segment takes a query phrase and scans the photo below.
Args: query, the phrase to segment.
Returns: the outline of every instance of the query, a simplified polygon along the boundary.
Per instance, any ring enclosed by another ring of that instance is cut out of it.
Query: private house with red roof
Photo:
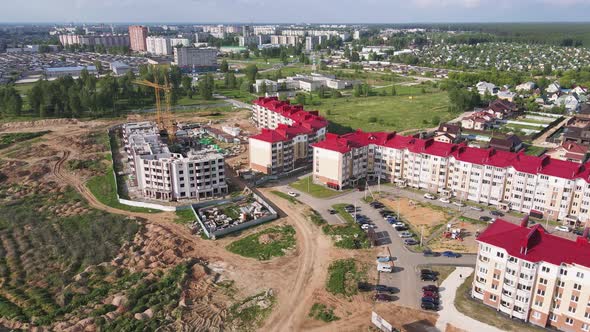
[[[582,163],[586,161],[586,157],[588,153],[588,146],[583,145],[573,142],[564,142],[563,144],[557,147],[553,148],[545,153],[555,159],[564,160],[578,163]]]
[[[588,228],[575,241],[552,234],[539,224],[528,228],[528,215],[519,225],[498,219],[476,238],[479,246],[471,293],[473,297],[494,308],[499,312],[544,328],[552,328],[563,331],[590,331],[590,245],[588,241]]]
[[[253,119],[257,126],[261,129],[261,133],[249,137],[249,160],[251,169],[264,174],[279,174],[291,171],[298,167],[311,162],[311,144],[324,140],[328,123],[326,119],[318,115],[318,111],[305,111],[302,106],[292,105],[287,101],[281,101],[274,97],[256,99],[253,103]]]
[[[314,182],[338,189],[355,186],[367,180],[377,180],[416,188],[450,197],[496,206],[501,209],[528,213],[532,210],[539,211],[548,218],[563,220],[572,224],[586,223],[590,216],[590,165],[554,159],[548,156],[538,157],[513,152],[469,147],[464,144],[454,144],[402,135],[396,133],[376,132],[370,133],[358,131],[340,136],[328,133],[323,141],[313,144],[313,172]]]

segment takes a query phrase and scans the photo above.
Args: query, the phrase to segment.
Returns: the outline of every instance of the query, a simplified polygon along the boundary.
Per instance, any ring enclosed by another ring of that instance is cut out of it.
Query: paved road
[[[468,331],[489,332],[501,332],[502,330],[473,319],[459,312],[455,307],[454,302],[458,288],[473,271],[473,269],[468,267],[459,267],[452,273],[448,277],[442,284],[440,288],[441,304],[442,308],[439,312],[439,318],[437,321],[436,326],[441,332],[446,330],[447,323],[451,324],[455,327]]]
[[[216,99],[222,100],[231,104],[235,107],[240,108],[252,109],[252,105],[247,103],[242,102],[238,100],[232,99],[222,95],[217,94],[213,94],[213,97]]]
[[[361,208],[361,213],[367,216],[374,222],[379,244],[388,246],[394,258],[396,268],[394,273],[380,273],[380,283],[397,288],[400,292],[395,295],[399,298],[397,304],[419,308],[421,286],[428,284],[419,280],[419,270],[421,265],[441,265],[474,266],[476,257],[472,255],[464,255],[459,258],[435,257],[425,257],[421,254],[409,251],[404,245],[397,232],[382,218],[378,212],[362,200],[365,194],[364,192],[354,191],[348,192],[329,199],[318,199],[284,185],[279,185],[277,189],[284,192],[294,191],[299,194],[298,199],[318,211],[330,224],[342,222],[335,216],[330,214],[326,211],[333,205],[343,203],[355,204]],[[403,195],[416,200],[425,200],[422,196],[414,192],[404,191]],[[399,190],[393,187],[381,186],[382,191],[395,193]],[[434,200],[432,204],[445,204]],[[401,190],[398,195],[402,194]]]

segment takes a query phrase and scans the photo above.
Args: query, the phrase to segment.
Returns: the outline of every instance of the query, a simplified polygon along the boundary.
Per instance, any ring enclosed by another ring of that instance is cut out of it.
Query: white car
[[[434,200],[437,198],[433,195],[429,193],[425,193],[423,197],[427,199]]]
[[[408,238],[412,237],[412,233],[408,232],[409,231],[406,231],[399,233],[400,238]]]
[[[465,205],[465,204],[459,201],[455,201],[451,204],[453,204],[459,207],[464,207]]]
[[[288,195],[292,197],[297,197],[298,195],[297,193],[290,191],[289,190]]]
[[[557,231],[570,232],[570,228],[567,226],[561,225],[559,226],[558,226],[554,229]]]
[[[480,212],[484,210],[480,207],[476,206],[470,206],[469,208],[472,210],[478,211]]]
[[[447,198],[443,197],[439,199],[440,202],[447,203],[451,203],[451,201]]]
[[[402,222],[397,222],[391,225],[394,227],[402,227],[406,225]]]
[[[361,229],[366,230],[371,229],[369,228],[374,228],[374,226],[369,224],[363,224],[362,226],[361,224]]]

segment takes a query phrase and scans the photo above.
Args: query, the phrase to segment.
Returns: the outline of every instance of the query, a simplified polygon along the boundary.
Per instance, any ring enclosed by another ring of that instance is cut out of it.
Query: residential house
[[[566,142],[561,145],[557,147],[553,148],[545,153],[555,159],[575,162],[581,164],[585,162],[588,152],[588,146],[582,145],[575,142]]]
[[[496,118],[501,120],[509,118],[513,116],[518,110],[517,105],[512,102],[508,100],[501,99],[497,99],[489,103],[488,108],[484,108],[484,111],[492,115]]]
[[[529,81],[516,86],[515,90],[519,92],[530,92],[536,88],[536,84],[533,82]]]
[[[439,127],[435,132],[434,136],[434,140],[437,141],[449,143],[458,143],[461,139],[461,125],[457,124],[444,123],[444,124],[439,125]]]
[[[510,135],[504,138],[500,138],[494,137],[490,140],[489,147],[500,151],[515,152],[519,151],[523,147],[523,143],[518,136],[514,135]]]
[[[576,94],[569,94],[567,95],[563,95],[558,98],[555,102],[555,105],[559,106],[563,106],[568,112],[573,113],[579,110],[580,104],[579,102]]]
[[[485,130],[490,127],[495,123],[495,116],[483,111],[479,111],[481,112],[476,112],[471,114],[470,116],[466,117],[461,120],[461,127],[467,129],[481,130]]]
[[[497,95],[499,100],[506,100],[510,102],[513,102],[515,97],[517,96],[517,94],[508,90],[503,90],[505,91],[500,91]]]
[[[554,94],[552,93],[560,92],[561,91],[561,87],[559,83],[557,82],[553,82],[546,88],[546,92],[549,94]]]
[[[486,94],[486,92],[487,92],[492,95],[496,95],[498,93],[499,89],[497,86],[492,83],[484,82],[486,81],[481,81],[476,84],[476,88],[479,94],[482,95]]]

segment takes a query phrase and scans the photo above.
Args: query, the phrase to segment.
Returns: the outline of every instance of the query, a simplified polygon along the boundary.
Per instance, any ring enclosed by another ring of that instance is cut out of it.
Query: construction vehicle
[[[171,110],[171,87],[166,76],[164,76],[165,80],[165,84],[163,85],[146,80],[137,80],[133,83],[154,88],[156,100],[156,122],[160,131],[165,131],[170,142],[175,141],[176,125],[172,117]],[[161,98],[161,91],[164,91],[165,103],[165,109],[162,111]]]

